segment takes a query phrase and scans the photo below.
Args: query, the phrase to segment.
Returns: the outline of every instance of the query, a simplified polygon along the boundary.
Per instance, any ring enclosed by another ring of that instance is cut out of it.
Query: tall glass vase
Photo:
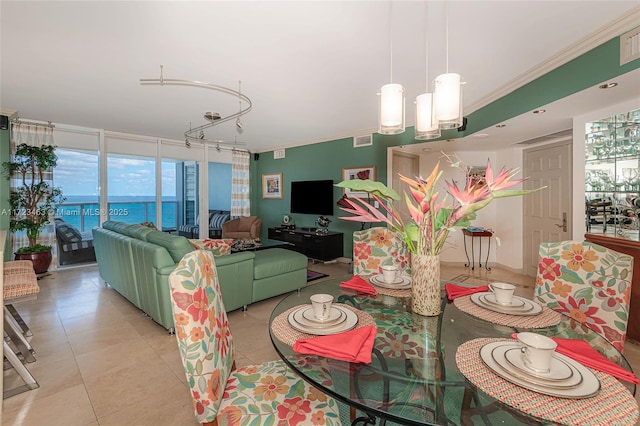
[[[411,259],[412,295],[412,311],[418,314],[428,316],[438,316],[441,312],[441,298],[440,269],[439,256],[412,254]]]

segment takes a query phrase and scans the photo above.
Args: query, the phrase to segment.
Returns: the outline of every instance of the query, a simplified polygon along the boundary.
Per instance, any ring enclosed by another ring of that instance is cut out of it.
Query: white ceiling
[[[465,115],[489,100],[493,94],[518,77],[544,64],[547,60],[640,7],[640,1],[429,1],[426,14],[424,2],[410,1],[288,1],[110,2],[0,1],[0,108],[19,111],[19,117],[180,140],[187,129],[205,124],[203,112],[214,111],[226,116],[238,111],[238,98],[208,90],[186,87],[139,85],[140,78],[158,78],[164,64],[164,78],[196,80],[236,89],[240,79],[243,92],[253,101],[253,109],[243,117],[244,131],[238,134],[233,120],[206,130],[207,138],[244,142],[254,152],[369,133],[377,128],[377,90],[389,81],[392,62],[393,81],[404,84],[407,98],[407,123],[413,122],[413,98],[426,91],[425,38],[429,38],[429,79],[446,71],[445,18],[449,17],[449,71],[463,75]],[[627,76],[630,86],[606,94],[587,90],[556,108],[548,124],[532,123],[530,117],[515,119],[500,137],[492,134],[486,147],[533,138],[571,127],[570,117],[640,95],[640,78],[637,73]],[[393,62],[390,61],[390,16],[392,32]]]

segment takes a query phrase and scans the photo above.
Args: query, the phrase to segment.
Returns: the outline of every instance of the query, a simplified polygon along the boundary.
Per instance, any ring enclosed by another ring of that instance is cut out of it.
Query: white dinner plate
[[[543,374],[536,373],[526,369],[521,360],[519,368],[514,365],[519,362],[514,357],[515,351],[519,351],[519,347],[514,349],[512,345],[507,347],[499,346],[492,351],[492,355],[494,359],[507,373],[519,378],[524,381],[537,385],[545,386],[557,389],[568,389],[573,388],[581,384],[583,380],[582,375],[574,368],[559,357],[554,357],[555,364],[560,364],[564,367],[559,367],[552,362],[552,369],[549,373]],[[556,379],[560,376],[555,376],[559,371],[563,371],[560,375],[567,376],[563,379]]]
[[[336,321],[328,324],[320,323],[312,321],[307,320],[304,315],[309,309],[313,309],[309,305],[305,305],[294,311],[293,320],[298,324],[307,328],[312,329],[326,329],[338,326],[339,325],[346,321],[346,315],[345,310],[336,308],[332,305],[332,310],[335,309],[339,315]]]
[[[494,355],[500,355],[500,357],[505,359],[508,363],[519,371],[530,377],[541,378],[551,382],[561,381],[565,381],[569,379],[573,376],[573,371],[570,366],[555,356],[552,357],[549,371],[545,372],[536,371],[528,368],[523,359],[522,346],[518,345],[517,347],[511,347],[507,348],[501,347],[499,351],[494,350]]]
[[[495,302],[489,300],[492,295],[491,293],[482,293],[479,297],[479,301],[483,304],[484,307],[490,306],[505,311],[514,311],[525,312],[533,310],[534,308],[533,304],[524,302],[527,299],[517,298],[523,303],[520,305],[502,305]],[[514,296],[514,300],[515,298],[518,296]]]
[[[311,323],[326,326],[330,325],[334,325],[345,315],[342,310],[336,308],[332,306],[329,312],[329,316],[325,319],[317,319],[314,314],[313,307],[309,305],[307,309],[301,310],[301,314],[304,319]]]
[[[555,354],[574,370],[574,375],[578,374],[582,377],[582,381],[577,385],[569,387],[563,387],[557,383],[546,385],[539,383],[534,383],[535,379],[523,378],[513,373],[513,370],[508,369],[509,365],[503,355],[504,366],[500,363],[500,357],[497,353],[494,359],[494,349],[501,347],[519,347],[518,342],[513,343],[502,341],[485,344],[480,350],[480,356],[485,365],[499,376],[512,383],[527,389],[543,394],[557,397],[573,399],[589,398],[597,394],[600,390],[600,383],[597,377],[588,369],[579,363],[571,359],[560,354]]]
[[[523,299],[517,296],[513,296],[511,302],[508,304],[503,304],[498,302],[495,296],[495,294],[491,293],[485,293],[484,300],[488,303],[497,306],[505,308],[522,308],[525,303]]]
[[[532,316],[540,314],[542,311],[542,306],[528,299],[521,298],[524,302],[523,308],[512,308],[496,306],[484,301],[484,297],[487,293],[482,292],[480,293],[471,294],[471,301],[481,307],[495,312],[512,315],[523,316]]]
[[[407,289],[411,288],[411,278],[405,275],[401,275],[398,279],[401,280],[393,283],[388,283],[384,281],[381,274],[379,275],[375,275],[371,276],[369,280],[373,285],[384,288],[395,289]]]
[[[311,326],[299,322],[300,318],[303,322],[305,318],[301,316],[302,310],[307,309],[307,304],[291,312],[288,316],[288,322],[294,329],[308,334],[319,335],[327,335],[334,334],[353,329],[357,324],[359,319],[356,313],[350,310],[334,304],[333,307],[341,311],[345,314],[345,320],[339,324],[326,327],[318,328],[316,323]]]

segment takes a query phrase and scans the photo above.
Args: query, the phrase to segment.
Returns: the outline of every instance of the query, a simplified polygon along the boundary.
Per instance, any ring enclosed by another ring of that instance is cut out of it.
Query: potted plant
[[[30,246],[19,248],[15,254],[17,259],[33,260],[35,273],[43,273],[47,271],[52,259],[51,246],[37,243],[39,235],[48,222],[50,214],[56,207],[56,205],[64,201],[61,189],[53,187],[45,178],[45,174],[53,169],[57,165],[56,147],[51,145],[33,146],[25,144],[19,144],[11,160],[2,164],[4,170],[9,178],[19,179],[22,185],[11,189],[9,199],[10,209],[10,230],[14,232],[25,230]]]
[[[410,186],[409,194],[405,194],[405,201],[411,217],[410,221],[405,222],[393,205],[392,201],[401,199],[397,192],[378,182],[357,179],[343,181],[335,186],[368,193],[380,207],[357,197],[345,199],[348,206],[340,208],[353,215],[341,219],[363,222],[382,222],[401,236],[411,253],[412,289],[412,309],[414,313],[429,316],[435,316],[441,313],[441,301],[439,256],[450,233],[457,228],[469,227],[477,212],[495,199],[523,195],[535,192],[546,187],[530,190],[508,189],[525,181],[514,177],[520,170],[503,168],[496,174],[487,161],[486,176],[481,181],[469,173],[469,169],[460,162],[445,155],[453,167],[463,168],[465,176],[465,186],[461,189],[455,180],[446,183],[446,187],[439,188],[437,184],[443,173],[438,162],[426,180],[419,176],[411,178],[400,175],[401,180]],[[446,192],[440,197],[440,191]]]

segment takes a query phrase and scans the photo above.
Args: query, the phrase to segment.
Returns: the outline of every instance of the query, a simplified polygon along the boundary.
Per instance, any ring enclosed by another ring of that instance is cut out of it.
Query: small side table
[[[475,259],[474,242],[475,238],[479,238],[479,252],[478,261],[479,267],[482,267],[481,259],[482,257],[482,237],[487,237],[488,241],[488,246],[486,255],[485,266],[486,270],[489,271],[492,269],[488,266],[488,259],[490,251],[491,245],[491,239],[493,232],[488,230],[480,231],[471,231],[465,228],[462,230],[463,234],[464,242],[465,254],[467,258],[467,263],[463,266],[467,267],[471,265],[473,271],[475,267]],[[469,258],[467,247],[466,238],[467,236],[471,237],[471,261]]]

